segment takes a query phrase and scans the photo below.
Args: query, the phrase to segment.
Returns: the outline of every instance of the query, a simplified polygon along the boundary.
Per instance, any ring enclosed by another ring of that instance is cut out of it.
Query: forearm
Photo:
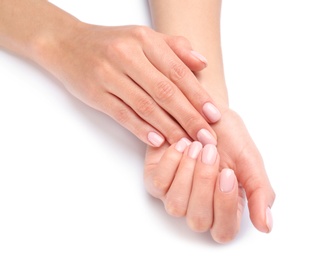
[[[220,22],[221,0],[150,0],[151,13],[155,29],[160,32],[173,35],[178,35],[186,37],[191,43],[193,49],[205,56],[208,61],[207,68],[196,75],[200,81],[217,103],[222,107],[228,106],[228,99],[226,86],[224,76],[222,54],[220,36]]]
[[[7,49],[17,54],[31,59],[41,63],[42,57],[39,57],[43,51],[42,49],[42,45],[51,45],[55,42],[58,41],[69,32],[70,28],[77,22],[77,19],[45,0],[0,0],[0,47]]]

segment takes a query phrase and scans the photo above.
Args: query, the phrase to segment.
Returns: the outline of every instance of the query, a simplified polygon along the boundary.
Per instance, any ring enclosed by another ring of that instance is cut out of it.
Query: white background
[[[145,191],[142,180],[144,156],[144,146],[139,140],[109,118],[83,104],[67,93],[59,82],[34,64],[4,51],[0,51],[0,260],[19,259],[127,259],[131,257],[153,259],[258,259],[291,258],[312,259],[313,255],[311,246],[313,229],[312,196],[313,127],[312,120],[313,55],[312,46],[313,11],[311,7],[311,0],[266,0],[260,1],[224,0],[222,12],[222,35],[225,69],[231,105],[243,118],[263,156],[270,179],[277,195],[273,208],[274,226],[271,234],[260,233],[252,226],[246,210],[240,233],[234,241],[226,245],[219,245],[213,242],[208,233],[198,234],[189,230],[184,219],[173,218],[166,214],[161,202],[150,197]],[[146,0],[85,1],[55,0],[51,1],[85,22],[107,25],[141,24],[150,26],[150,19]]]

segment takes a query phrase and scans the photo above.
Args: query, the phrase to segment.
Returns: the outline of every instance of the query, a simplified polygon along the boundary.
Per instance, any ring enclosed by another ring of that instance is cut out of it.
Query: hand
[[[218,151],[220,155],[220,168],[229,168],[233,169],[237,177],[238,181],[244,189],[246,194],[251,220],[254,225],[259,231],[269,233],[272,228],[272,217],[270,208],[272,207],[275,199],[275,193],[268,178],[261,154],[253,141],[240,116],[231,109],[227,109],[223,114],[222,119],[213,126],[218,136]]]
[[[40,51],[41,63],[58,78],[62,81],[70,92],[88,105],[109,115],[148,145],[159,146],[166,140],[170,143],[176,142],[183,137],[190,137],[203,143],[216,143],[216,135],[208,123],[216,122],[220,117],[220,113],[213,104],[212,100],[200,85],[192,71],[202,70],[206,66],[204,58],[192,50],[188,41],[180,37],[166,36],[146,27],[138,26],[107,27],[84,24],[80,22],[70,33],[57,39],[54,44],[44,45]]]
[[[147,147],[145,170],[145,182],[148,192],[158,198],[162,199],[169,214],[175,216],[186,216],[188,225],[195,231],[205,231],[209,229],[214,240],[220,243],[224,243],[233,239],[239,230],[242,213],[244,207],[245,195],[244,188],[247,192],[251,220],[260,231],[269,232],[272,227],[272,220],[269,207],[273,204],[275,196],[267,177],[261,157],[239,116],[229,109],[224,113],[221,121],[213,126],[219,137],[218,154],[212,145],[207,145],[202,149],[201,143],[195,142],[182,154],[182,152],[186,147],[182,141],[169,147],[165,144],[160,148]],[[235,169],[236,177],[230,168]],[[240,184],[238,186],[237,177]]]
[[[231,169],[223,169],[219,174],[218,171],[220,158],[214,145],[208,144],[202,150],[202,145],[198,142],[194,142],[188,146],[185,140],[182,140],[177,143],[170,146],[165,144],[160,148],[147,147],[147,152],[145,170],[145,182],[147,190],[153,196],[162,200],[168,213],[173,216],[178,217],[186,216],[187,223],[192,230],[199,232],[203,232],[210,230],[213,239],[220,243],[225,243],[233,239],[239,230],[245,199],[243,189],[238,186],[236,177]]]

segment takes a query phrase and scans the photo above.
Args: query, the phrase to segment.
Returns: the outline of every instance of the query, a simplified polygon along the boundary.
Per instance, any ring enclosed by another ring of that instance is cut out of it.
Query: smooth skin
[[[176,142],[183,137],[189,137],[195,140],[200,140],[203,144],[210,143],[216,144],[216,135],[208,123],[214,123],[220,119],[220,114],[210,96],[201,86],[193,72],[203,70],[206,66],[206,60],[202,55],[193,50],[188,40],[181,37],[165,35],[143,26],[120,26],[112,27],[87,24],[81,21],[45,0],[0,0],[0,47],[33,60],[60,80],[69,92],[88,105],[110,116],[148,145],[159,146],[166,141],[170,143]]]
[[[267,233],[271,231],[273,223],[270,209],[275,199],[275,194],[268,179],[262,158],[259,152],[240,117],[230,109],[214,127],[219,139],[216,154],[216,159],[212,165],[208,164],[203,154],[209,149],[213,150],[214,145],[207,145],[202,148],[202,144],[194,141],[184,153],[176,150],[177,144],[170,145],[166,144],[159,148],[147,147],[144,178],[147,190],[151,195],[162,200],[168,213],[176,217],[186,217],[188,225],[192,230],[200,232],[210,231],[214,240],[220,243],[229,242],[235,238],[240,229],[241,218],[246,199],[248,203],[251,221],[259,231]],[[231,171],[235,174],[233,188],[230,192],[224,194],[219,188],[221,175],[226,169]],[[197,151],[196,156],[191,157],[190,147]]]
[[[194,230],[201,231],[210,230],[213,238],[218,242],[225,243],[233,240],[238,232],[243,206],[243,198],[247,197],[250,218],[255,227],[260,231],[267,233],[271,231],[273,223],[271,208],[275,199],[275,193],[270,183],[261,155],[239,115],[229,107],[227,89],[224,77],[220,33],[221,0],[186,0],[182,5],[180,0],[150,0],[151,11],[155,29],[160,32],[170,35],[179,35],[187,38],[195,48],[207,58],[207,67],[200,72],[195,73],[202,86],[213,98],[222,114],[221,120],[212,126],[218,138],[217,150],[219,161],[218,165],[207,170],[207,175],[202,175],[201,161],[194,162],[194,167],[188,166],[188,173],[184,173],[185,178],[181,181],[181,171],[177,168],[170,168],[167,164],[185,164],[185,159],[176,155],[173,147],[166,143],[160,148],[147,147],[145,166],[145,184],[149,193],[156,197],[162,199],[169,214],[176,216],[186,216],[188,225]],[[217,192],[222,172],[231,169],[236,177],[234,188],[226,200],[225,195]],[[211,193],[194,200],[194,193],[203,190],[202,184],[207,182],[208,187],[216,187]],[[195,212],[204,212],[210,210],[205,216],[199,217]],[[176,200],[172,198],[181,198],[179,204]],[[210,181],[206,180],[209,175]],[[177,182],[181,183],[180,188]]]
[[[162,0],[150,1],[153,20],[157,31],[141,26],[130,26],[112,27],[93,25],[84,23],[45,0],[0,0],[0,47],[27,58],[37,63],[59,79],[72,94],[90,106],[109,115],[148,145],[146,161],[147,171],[161,167],[159,163],[166,149],[183,137],[201,141],[201,145],[214,144],[218,143],[219,165],[218,170],[212,166],[209,171],[217,183],[224,168],[233,170],[238,181],[246,191],[252,223],[264,233],[269,231],[270,208],[273,203],[275,195],[268,180],[261,157],[239,116],[228,107],[227,89],[224,78],[219,33],[220,0],[186,0],[183,5],[180,0]],[[219,195],[210,193],[210,201],[190,199],[190,207],[210,212],[205,215],[206,223],[191,224],[195,210],[190,210],[188,215],[190,193],[183,194],[184,199],[188,198],[188,210],[176,213],[175,207],[171,206],[180,187],[199,187],[203,184],[197,176],[203,176],[194,155],[190,159],[187,152],[180,160],[189,165],[189,172],[180,171],[179,176],[189,175],[188,179],[180,178],[176,181],[172,179],[170,185],[175,184],[170,191],[170,199],[166,200],[168,212],[174,215],[187,215],[193,229],[198,230],[210,229],[216,240],[225,241],[231,240],[238,227],[234,223],[227,229],[228,235],[222,228],[228,208],[217,208]],[[147,178],[146,186],[155,184],[149,182],[154,179]],[[193,205],[192,201],[198,201],[199,205]],[[209,124],[217,122],[212,128]],[[200,146],[199,141],[193,146]],[[237,203],[229,203],[235,207]],[[211,187],[213,182],[207,182]]]
[[[186,217],[187,224],[194,232],[203,232],[210,231],[213,239],[219,243],[225,243],[231,241],[236,235],[240,228],[240,223],[245,203],[245,196],[243,188],[239,186],[233,170],[226,168],[219,172],[220,158],[215,145],[209,144],[204,146],[200,143],[196,141],[188,145],[184,139],[170,146],[163,145],[163,150],[159,147],[156,152],[152,152],[153,148],[147,154],[147,160],[152,164],[146,165],[145,174],[145,181],[148,192],[153,196],[163,201],[165,208],[169,215],[176,217]]]

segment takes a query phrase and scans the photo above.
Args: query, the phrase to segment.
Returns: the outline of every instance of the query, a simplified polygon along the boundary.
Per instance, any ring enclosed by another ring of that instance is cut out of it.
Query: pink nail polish
[[[187,145],[188,147],[192,142],[187,138],[183,138],[180,140],[183,140]]]
[[[209,165],[214,165],[215,162],[217,157],[217,149],[215,145],[209,144],[204,146],[202,153],[202,158],[201,158],[203,163]]]
[[[185,140],[181,139],[175,146],[175,149],[179,152],[183,153],[187,146],[187,142],[186,144]]]
[[[188,152],[188,156],[194,159],[196,159],[200,152],[202,148],[202,144],[200,142],[196,141],[192,143],[189,148]]]
[[[161,146],[165,139],[160,135],[154,132],[149,132],[148,135],[148,139],[153,146],[157,147]]]
[[[234,173],[233,170],[229,169],[223,169],[221,173],[220,180],[220,190],[225,193],[227,193],[233,190],[236,178]]]
[[[211,103],[208,102],[203,105],[203,112],[207,118],[210,122],[214,123],[221,119],[221,114],[219,110]]]
[[[191,51],[191,54],[206,65],[208,64],[206,63],[208,63],[206,58],[202,55],[199,53],[195,51]]]
[[[271,210],[269,207],[266,209],[266,224],[268,228],[269,231],[267,232],[271,232],[273,225],[273,220]]]
[[[217,143],[216,139],[213,136],[209,131],[205,129],[201,129],[197,134],[197,139],[204,145],[208,144],[212,144],[216,145]]]

